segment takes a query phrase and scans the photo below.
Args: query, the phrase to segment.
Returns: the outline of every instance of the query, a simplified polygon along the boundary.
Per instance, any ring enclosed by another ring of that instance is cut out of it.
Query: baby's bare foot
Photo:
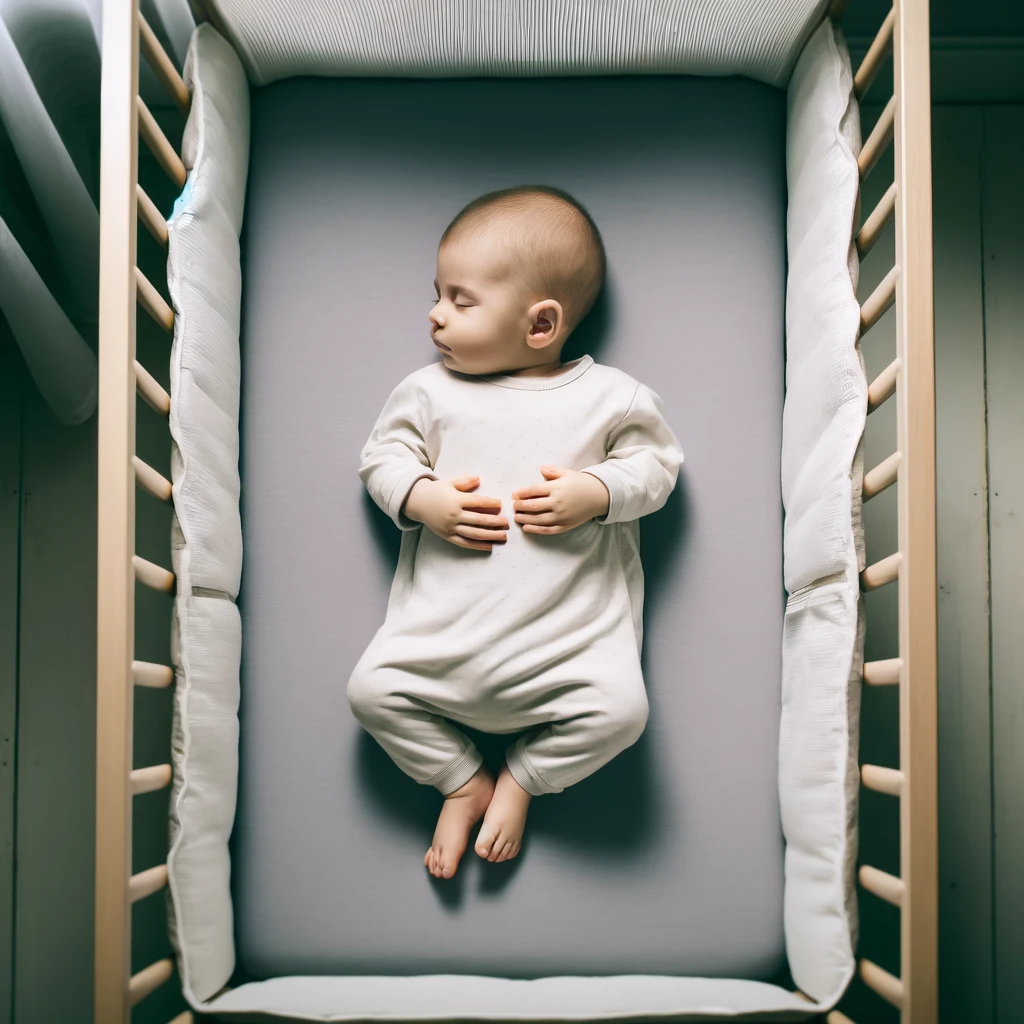
[[[495,787],[494,777],[482,766],[468,782],[445,798],[430,848],[425,855],[424,864],[435,878],[452,878],[467,847],[470,829],[482,816],[490,803]]]
[[[526,819],[531,797],[516,781],[505,764],[501,771],[475,845],[475,852],[490,862],[499,863],[513,858],[520,852]]]

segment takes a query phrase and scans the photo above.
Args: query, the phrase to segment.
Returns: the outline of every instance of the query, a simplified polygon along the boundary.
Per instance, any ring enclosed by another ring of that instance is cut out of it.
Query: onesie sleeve
[[[596,517],[596,523],[607,524],[634,520],[658,510],[665,504],[676,483],[679,467],[683,461],[683,452],[675,435],[665,419],[663,404],[659,395],[642,384],[638,384],[629,408],[610,435],[606,462],[582,469],[601,480],[610,492],[609,512],[603,517]]]
[[[395,388],[382,409],[360,456],[359,476],[375,503],[387,513],[401,530],[412,530],[422,525],[404,514],[400,509],[413,485],[419,478],[438,479],[430,464],[422,423],[421,405],[415,383],[407,378]]]

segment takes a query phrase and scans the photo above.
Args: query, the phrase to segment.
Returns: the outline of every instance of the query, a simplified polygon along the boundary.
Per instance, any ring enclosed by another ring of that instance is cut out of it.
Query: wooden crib
[[[858,157],[862,181],[891,142],[895,148],[895,179],[879,205],[865,216],[855,240],[861,257],[871,249],[890,220],[896,222],[893,268],[861,307],[862,335],[895,304],[897,348],[891,363],[870,385],[868,413],[895,396],[898,430],[893,454],[864,475],[864,501],[895,484],[898,496],[898,550],[862,571],[863,591],[894,584],[898,587],[899,645],[895,657],[863,666],[866,685],[899,687],[899,766],[862,765],[861,785],[900,800],[900,877],[863,864],[858,871],[861,888],[901,909],[900,977],[879,968],[866,948],[858,966],[862,982],[900,1010],[904,1024],[929,1024],[937,1019],[936,554],[929,37],[928,0],[896,0],[855,75],[855,94],[861,98],[891,51],[894,64],[894,91]],[[138,94],[140,51],[181,111],[187,114],[191,98],[182,78],[139,12],[138,0],[107,0],[103,22],[99,404],[97,736],[95,942],[95,1020],[100,1024],[125,1024],[133,1007],[174,976],[173,960],[163,959],[131,975],[130,906],[167,886],[167,867],[132,864],[132,798],[170,785],[170,763],[133,769],[133,687],[170,687],[175,676],[171,667],[134,660],[135,584],[170,594],[176,586],[173,573],[135,555],[135,488],[170,503],[172,483],[135,455],[137,395],[151,408],[142,414],[169,417],[170,397],[136,358],[136,311],[138,306],[170,333],[175,314],[136,265],[136,232],[139,221],[166,248],[169,233],[162,215],[137,182],[139,137],[179,189],[185,184],[185,166]],[[828,1024],[850,1024],[842,1012],[832,1011]],[[845,4],[836,0],[829,15],[840,19]],[[192,1020],[186,1011],[173,1024]]]

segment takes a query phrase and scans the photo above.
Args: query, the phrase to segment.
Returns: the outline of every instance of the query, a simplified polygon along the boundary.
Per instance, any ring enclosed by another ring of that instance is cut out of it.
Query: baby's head
[[[604,248],[597,227],[576,200],[562,190],[541,186],[520,186],[486,194],[467,205],[448,226],[439,245],[435,286],[439,298],[430,310],[431,334],[450,369],[469,374],[504,372],[556,363],[566,339],[593,305],[606,275]]]

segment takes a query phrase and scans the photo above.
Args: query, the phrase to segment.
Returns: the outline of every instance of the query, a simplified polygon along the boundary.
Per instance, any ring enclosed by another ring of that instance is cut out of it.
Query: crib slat
[[[168,594],[174,592],[175,582],[175,577],[173,573],[137,555],[133,555],[132,559],[136,581],[141,584],[151,589]]]
[[[133,875],[129,881],[129,890],[130,902],[135,903],[158,891],[166,886],[168,881],[168,873],[166,863]]]
[[[902,660],[897,658],[864,663],[863,678],[865,683],[872,686],[885,685],[899,685],[902,668]]]
[[[137,209],[139,219],[157,242],[166,249],[168,245],[168,233],[167,222],[160,213],[156,205],[143,190],[140,185],[136,184]]]
[[[856,237],[856,245],[859,256],[863,258],[873,247],[887,225],[894,217],[897,194],[897,184],[893,182],[882,198],[862,225]]]
[[[861,782],[864,787],[886,795],[899,797],[902,793],[904,778],[903,773],[899,770],[868,764],[861,766]]]
[[[132,462],[137,484],[148,493],[162,502],[170,504],[172,499],[172,487],[171,482],[137,456],[132,456]]]
[[[859,973],[862,980],[866,985],[897,1009],[902,1009],[903,999],[903,986],[900,980],[869,960],[863,959],[859,961]]]
[[[152,964],[132,977],[129,983],[129,1006],[136,1005],[169,980],[173,973],[173,962],[169,957]]]
[[[135,686],[158,689],[170,687],[174,678],[173,668],[165,665],[140,661],[132,661],[133,682]]]
[[[826,1018],[826,1024],[854,1024],[853,1021],[839,1010],[831,1011]]]
[[[136,378],[136,389],[138,393],[148,405],[165,418],[169,417],[170,407],[170,396],[141,364],[135,359],[134,366]]]
[[[139,13],[140,51],[152,69],[157,78],[182,112],[187,115],[190,107],[190,94],[184,82],[173,63],[144,17]]]
[[[881,463],[865,474],[863,482],[863,500],[867,501],[881,493],[897,481],[901,457],[900,452],[895,452]]]
[[[192,1013],[189,1011],[184,1011],[171,1021],[170,1024],[193,1024],[194,1019]]]
[[[860,325],[862,335],[866,334],[870,329],[894,303],[899,272],[897,267],[893,267],[862,305]]]
[[[867,177],[888,145],[892,142],[894,135],[894,127],[896,107],[896,98],[894,94],[890,99],[865,143],[858,158],[858,169],[862,180]]]
[[[181,159],[140,96],[136,97],[139,132],[144,142],[167,175],[181,189],[185,183],[187,172]]]
[[[861,865],[858,874],[859,881],[862,888],[883,900],[897,907],[901,907],[906,885],[901,879],[888,873],[868,865]]]
[[[868,392],[868,413],[872,413],[889,399],[895,390],[897,375],[901,367],[900,361],[897,357],[871,382]]]
[[[132,795],[136,796],[159,790],[169,785],[172,778],[172,769],[170,764],[164,764],[132,770],[130,777]]]
[[[867,592],[897,581],[902,560],[902,554],[897,552],[869,566],[860,573],[861,589]]]
[[[169,332],[173,331],[174,323],[174,315],[171,308],[148,279],[144,276],[137,266],[135,272],[137,295],[140,304],[156,323]]]
[[[863,59],[854,77],[854,92],[857,99],[861,100],[874,80],[883,62],[892,51],[895,14],[895,9],[891,8]]]

